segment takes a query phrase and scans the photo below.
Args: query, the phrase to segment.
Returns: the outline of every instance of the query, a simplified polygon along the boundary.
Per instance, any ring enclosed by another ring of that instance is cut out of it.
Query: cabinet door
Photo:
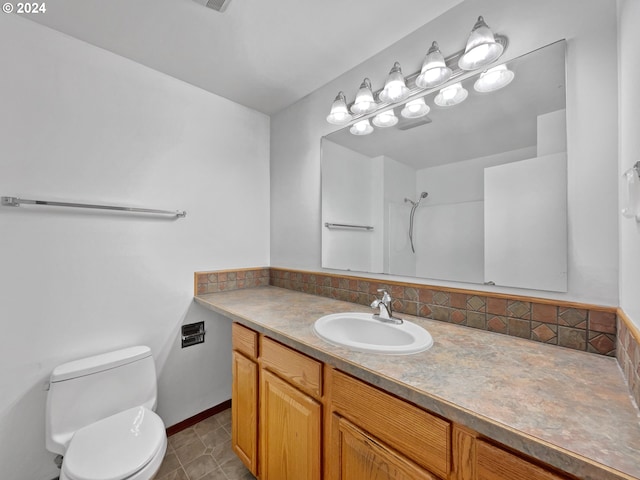
[[[333,424],[337,426],[337,431],[338,439],[340,464],[339,469],[339,480],[437,480],[437,478],[426,471],[343,418],[333,414]]]
[[[392,445],[406,457],[418,465],[442,478],[449,478],[451,459],[450,435],[451,427],[450,422],[429,413],[407,402],[338,371],[334,371],[331,376],[330,390],[331,394],[331,408],[340,415],[381,441],[388,445]]]
[[[261,455],[260,480],[320,480],[321,474],[320,464],[321,460],[321,429],[322,413],[321,404],[266,370],[262,370],[260,392],[260,435]]]
[[[533,464],[526,460],[481,440],[476,440],[476,453],[477,457],[476,462],[477,480],[566,480],[567,477],[561,476],[539,466]]]
[[[257,446],[258,436],[257,420],[258,406],[258,367],[256,363],[234,350],[232,364],[233,379],[232,388],[232,447],[234,451],[253,475],[257,475],[257,456],[258,450]]]

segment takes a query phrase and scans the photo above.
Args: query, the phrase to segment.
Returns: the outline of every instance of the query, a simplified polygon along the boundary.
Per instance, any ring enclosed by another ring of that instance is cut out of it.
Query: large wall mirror
[[[437,91],[428,93],[424,98],[431,111],[424,117],[408,120],[400,115],[401,106],[394,108],[399,121],[394,127],[376,129],[367,136],[352,135],[347,127],[322,138],[322,266],[326,268],[564,292],[567,288],[567,192],[565,60],[566,41],[560,41],[505,63],[514,74],[513,80],[503,88],[489,93],[478,92],[473,87],[479,75],[467,77],[460,82],[469,94],[461,104],[440,108],[434,101]]]

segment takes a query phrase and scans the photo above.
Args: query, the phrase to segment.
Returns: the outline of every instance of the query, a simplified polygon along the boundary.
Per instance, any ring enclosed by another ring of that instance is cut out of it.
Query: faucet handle
[[[383,288],[379,289],[377,289],[377,292],[382,293],[382,301],[385,302],[391,301],[391,297],[387,290]]]

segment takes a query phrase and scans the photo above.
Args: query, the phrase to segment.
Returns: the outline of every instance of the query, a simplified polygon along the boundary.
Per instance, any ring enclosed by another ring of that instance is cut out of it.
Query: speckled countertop
[[[615,359],[402,314],[400,316],[426,328],[433,336],[434,346],[426,352],[411,355],[395,356],[356,352],[328,344],[315,335],[312,328],[314,321],[325,314],[349,311],[372,311],[363,306],[274,287],[259,287],[197,296],[195,300],[200,304],[315,358],[481,433],[515,449],[586,480],[640,479],[640,412],[633,403]]]

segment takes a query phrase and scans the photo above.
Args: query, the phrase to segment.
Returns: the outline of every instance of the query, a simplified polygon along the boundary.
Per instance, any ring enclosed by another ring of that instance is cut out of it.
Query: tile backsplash
[[[619,311],[617,319],[618,331],[616,356],[628,385],[632,396],[635,400],[636,404],[640,406],[640,331],[633,326],[631,322],[622,311]]]
[[[393,307],[395,311],[533,340],[603,355],[615,356],[616,342],[616,316],[614,308],[581,305],[538,299],[529,300],[522,297],[492,296],[486,293],[400,282],[392,282],[375,279],[311,272],[303,272],[271,267],[271,285],[366,305],[370,304],[380,287],[387,289],[394,300]]]
[[[196,272],[194,276],[194,286],[195,294],[200,295],[210,293],[269,285],[270,275],[270,269],[266,267],[253,268],[202,272]]]
[[[269,285],[369,306],[377,294],[377,289],[384,288],[392,294],[394,311],[461,325],[608,356],[616,356],[616,335],[617,329],[615,308],[576,304],[567,302],[502,295],[491,295],[485,292],[480,292],[344,275],[267,267],[209,272],[195,272],[195,289],[196,295],[256,286]]]

